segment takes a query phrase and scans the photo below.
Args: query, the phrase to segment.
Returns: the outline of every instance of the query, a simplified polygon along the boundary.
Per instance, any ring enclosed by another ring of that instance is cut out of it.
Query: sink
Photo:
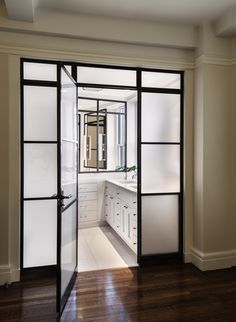
[[[136,186],[137,184],[135,181],[131,180],[119,180],[118,182],[122,184],[125,184],[132,185]]]

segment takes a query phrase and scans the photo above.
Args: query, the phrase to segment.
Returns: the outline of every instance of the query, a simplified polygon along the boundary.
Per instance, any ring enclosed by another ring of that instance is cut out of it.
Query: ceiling
[[[97,15],[106,15],[116,17],[130,18],[137,19],[163,22],[170,23],[195,24],[199,24],[206,21],[212,21],[218,18],[231,8],[236,5],[236,0],[144,0],[67,0],[38,0],[37,3],[38,7],[43,8],[48,8],[66,11],[76,13],[83,13]]]

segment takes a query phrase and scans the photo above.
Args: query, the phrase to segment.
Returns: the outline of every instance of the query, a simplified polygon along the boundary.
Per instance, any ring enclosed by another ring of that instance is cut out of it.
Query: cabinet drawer
[[[88,211],[85,213],[79,213],[79,222],[90,221],[98,220],[97,219],[97,213],[93,211]]]
[[[97,200],[97,192],[80,192],[79,195],[79,199],[80,201],[89,200]]]
[[[79,184],[78,190],[80,191],[78,192],[96,192],[97,190],[97,184]]]
[[[96,211],[97,209],[97,201],[80,201],[79,204],[78,208],[79,212],[79,214],[87,211]]]

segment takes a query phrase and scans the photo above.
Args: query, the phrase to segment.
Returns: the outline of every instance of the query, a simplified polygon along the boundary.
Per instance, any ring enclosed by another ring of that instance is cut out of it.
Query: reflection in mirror
[[[120,169],[126,165],[126,102],[122,101],[117,101],[106,99],[97,99],[93,98],[79,97],[79,110],[80,120],[79,124],[81,136],[80,134],[81,141],[80,144],[80,172],[107,171],[122,171]]]
[[[79,160],[80,164],[79,169],[80,173],[109,172],[119,171],[122,172],[128,166],[137,165],[137,126],[137,92],[132,90],[125,89],[97,88],[80,86],[78,90],[79,123],[80,143]]]

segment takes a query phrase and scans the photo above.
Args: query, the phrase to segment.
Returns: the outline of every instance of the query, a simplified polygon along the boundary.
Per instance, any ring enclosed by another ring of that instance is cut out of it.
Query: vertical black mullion
[[[97,100],[97,120],[96,135],[97,136],[96,139],[96,146],[97,148],[96,153],[96,157],[97,161],[96,159],[97,163],[96,161],[97,167],[97,172],[99,172],[99,100]]]
[[[76,242],[76,269],[78,266],[78,201],[78,183],[79,185],[78,178],[79,162],[78,151],[79,147],[78,132],[78,86],[76,85],[75,84],[76,88],[76,131],[77,135],[76,139],[78,143],[77,142],[76,161],[77,166],[76,169],[76,200],[77,198],[76,205]],[[74,64],[72,67],[73,68]],[[75,80],[76,82],[76,79]]]
[[[22,273],[22,270],[24,266],[23,257],[24,259],[24,253],[23,255],[24,249],[24,99],[23,70],[24,63],[23,59],[21,59],[20,64],[20,124],[20,133],[21,151],[20,160],[21,164],[20,165],[21,173],[20,177],[21,181],[21,189],[20,196],[21,194],[20,209],[20,273]]]
[[[128,120],[127,115],[127,102],[125,102],[125,168],[127,168],[127,118]]]
[[[77,82],[77,66],[74,62],[71,66],[71,75],[75,82],[76,84]],[[76,85],[77,89],[77,98],[78,96],[78,85]]]
[[[180,74],[181,85],[180,104],[180,185],[179,206],[179,251],[180,255],[183,255],[183,204],[184,184],[184,133],[184,73],[183,70]]]
[[[137,189],[137,208],[138,230],[138,245],[137,243],[138,263],[142,264],[141,263],[142,255],[142,211],[141,180],[141,133],[141,107],[142,109],[141,102],[142,95],[141,92],[141,69],[137,69],[137,95],[138,93],[137,102],[137,166],[137,182],[138,180]]]
[[[61,65],[59,62],[57,65],[57,193],[58,197],[61,195]],[[61,206],[58,198],[57,208],[57,311],[60,312],[61,306],[61,221],[62,219]]]

